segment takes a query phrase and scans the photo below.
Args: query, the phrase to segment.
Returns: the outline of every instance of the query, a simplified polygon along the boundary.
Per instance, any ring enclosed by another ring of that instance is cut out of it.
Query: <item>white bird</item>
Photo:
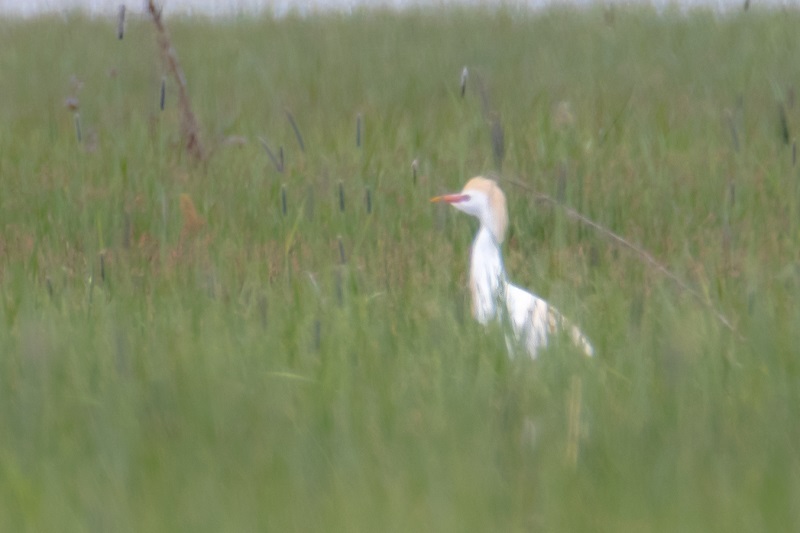
[[[507,229],[508,219],[505,196],[495,181],[482,177],[474,177],[468,181],[461,192],[432,198],[431,202],[446,202],[461,211],[479,219],[480,226],[472,245],[470,263],[470,285],[473,315],[477,321],[486,326],[494,318],[502,324],[510,322],[514,337],[513,341],[506,335],[508,350],[513,354],[513,342],[522,344],[532,358],[536,358],[539,350],[546,347],[551,337],[562,331],[566,332],[577,347],[588,356],[593,356],[593,347],[581,330],[567,319],[555,308],[544,300],[509,282],[504,268],[501,247]],[[505,314],[498,311],[498,307],[505,308]]]

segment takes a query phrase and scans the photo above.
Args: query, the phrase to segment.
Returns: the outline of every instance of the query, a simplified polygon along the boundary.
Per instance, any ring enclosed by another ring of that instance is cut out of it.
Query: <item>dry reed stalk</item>
[[[154,0],[148,0],[147,7],[157,31],[157,41],[165,62],[169,70],[173,75],[178,85],[178,101],[181,112],[181,132],[185,139],[187,152],[199,162],[205,159],[205,152],[199,137],[199,127],[191,105],[185,76],[168,32],[163,22],[161,10],[156,7]]]

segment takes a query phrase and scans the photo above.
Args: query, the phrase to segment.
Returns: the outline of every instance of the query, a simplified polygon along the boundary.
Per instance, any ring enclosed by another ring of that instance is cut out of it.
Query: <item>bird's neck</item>
[[[495,317],[498,301],[504,294],[506,282],[506,278],[500,246],[490,230],[482,224],[473,242],[471,253],[470,272],[470,285],[472,296],[472,303],[473,313],[478,321],[484,324]]]

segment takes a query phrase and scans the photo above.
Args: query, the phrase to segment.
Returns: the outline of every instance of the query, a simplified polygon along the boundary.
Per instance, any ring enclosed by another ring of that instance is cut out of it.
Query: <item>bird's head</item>
[[[432,198],[431,202],[445,202],[451,204],[455,208],[479,219],[480,223],[491,231],[498,244],[503,242],[508,223],[508,219],[505,195],[494,180],[481,177],[474,177],[468,181],[460,193],[442,195]]]

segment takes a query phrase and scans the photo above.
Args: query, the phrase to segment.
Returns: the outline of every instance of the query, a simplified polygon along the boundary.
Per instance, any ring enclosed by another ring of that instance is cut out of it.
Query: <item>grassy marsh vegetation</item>
[[[193,164],[182,151],[173,83],[167,82],[166,108],[158,110],[162,75],[152,27],[146,20],[130,20],[124,40],[117,41],[113,22],[80,18],[0,22],[0,529],[10,531],[333,531],[781,531],[800,525],[800,225],[800,177],[792,149],[800,123],[800,13],[752,11],[723,17],[621,8],[612,10],[359,12],[306,18],[168,21],[210,156],[206,164]],[[489,122],[493,116],[504,132],[503,175],[525,181],[647,248],[733,319],[739,333],[731,335],[708,311],[628,254],[506,183],[512,224],[505,257],[511,278],[552,301],[587,330],[600,355],[588,362],[560,345],[535,362],[507,359],[501,331],[480,329],[471,319],[465,289],[468,247],[475,227],[464,216],[430,205],[427,199],[495,167]],[[257,139],[285,153],[285,170],[278,173]],[[78,98],[82,138],[78,143],[68,97]],[[463,65],[471,68],[466,97],[460,98],[458,82]],[[301,151],[285,110],[290,110],[303,136],[306,151]],[[356,148],[356,120],[362,116],[362,147]]]

